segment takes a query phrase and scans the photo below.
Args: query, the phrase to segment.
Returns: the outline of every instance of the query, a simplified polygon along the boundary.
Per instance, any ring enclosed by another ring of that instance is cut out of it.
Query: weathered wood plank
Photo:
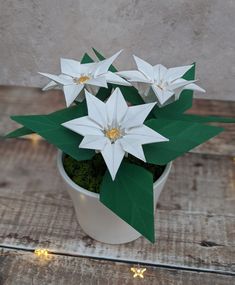
[[[2,126],[0,130],[0,136],[18,127],[17,124],[9,119],[10,116],[16,114],[45,114],[65,107],[64,97],[61,91],[57,90],[53,90],[46,92],[42,92],[40,89],[36,88],[14,87],[0,86],[0,121],[2,122]],[[226,125],[220,124],[226,127],[226,131],[208,142],[193,150],[193,152],[203,153],[235,155],[235,124],[228,124]],[[191,114],[212,115],[228,116],[232,117],[235,116],[235,102],[212,100],[195,99],[193,107],[190,111]]]
[[[22,87],[18,87],[0,86],[0,116],[1,126],[0,135],[3,135],[12,130],[20,126],[9,118],[11,115],[36,114],[46,114],[60,109],[65,108],[64,97],[62,93],[58,90],[54,90],[43,92],[38,88]]]
[[[193,105],[192,107],[187,113],[202,115],[220,116],[229,117],[234,117],[234,110],[235,106],[234,101],[213,100],[207,100],[205,95],[205,99],[194,99]]]
[[[232,276],[212,273],[188,271],[147,266],[143,279],[139,278],[133,278],[133,274],[130,270],[133,264],[120,263],[108,261],[90,259],[78,257],[56,255],[52,254],[48,260],[42,259],[32,253],[12,250],[0,251],[0,284],[9,285],[39,285],[43,284],[50,285],[62,285],[66,284],[73,285],[110,285],[135,285],[133,284],[160,285],[207,285],[211,284],[216,285],[232,285],[235,281],[235,276]]]
[[[121,260],[130,260],[136,262],[145,262],[149,264],[162,264],[174,266],[235,272],[235,209],[234,205],[235,195],[235,182],[234,162],[230,156],[213,155],[189,154],[175,161],[174,167],[161,197],[156,216],[156,230],[157,242],[153,245],[141,238],[132,243],[118,246],[112,246],[94,241],[84,234],[77,223],[71,202],[67,194],[63,183],[57,172],[55,164],[56,149],[42,141],[37,145],[33,145],[27,140],[12,140],[0,142],[0,165],[1,169],[0,178],[0,243],[4,245],[17,246],[23,248],[47,247],[57,253],[69,253],[77,255],[110,258]]]

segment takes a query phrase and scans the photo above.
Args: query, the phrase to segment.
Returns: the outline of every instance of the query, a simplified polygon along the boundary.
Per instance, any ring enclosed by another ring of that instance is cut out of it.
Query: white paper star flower
[[[86,90],[85,93],[88,110],[88,116],[83,117],[71,120],[62,124],[65,127],[83,136],[85,136],[79,146],[81,148],[93,149],[101,152],[113,180],[114,180],[125,153],[129,153],[138,158],[144,161],[146,161],[142,146],[144,144],[168,141],[168,139],[143,124],[145,119],[156,103],[152,103],[128,107],[128,106],[119,88],[116,88],[105,104]]]
[[[147,62],[135,56],[133,56],[135,60],[138,70],[123,71],[116,73],[125,78],[131,82],[136,82],[143,83],[141,87],[142,91],[139,90],[144,100],[149,93],[151,88],[156,97],[157,101],[161,106],[173,96],[177,101],[182,90],[187,89],[205,92],[205,90],[192,82],[196,82],[193,80],[189,81],[182,78],[182,77],[193,65],[177,67],[167,69],[166,67],[160,64],[153,66]],[[146,87],[143,90],[143,84]]]
[[[42,90],[47,90],[55,87],[58,85],[63,87],[66,103],[67,106],[70,106],[75,99],[81,94],[78,101],[82,101],[83,99],[81,92],[87,85],[101,87],[107,87],[107,83],[111,83],[116,84],[130,86],[128,85],[132,85],[116,74],[112,72],[108,71],[109,67],[118,56],[122,52],[120,51],[110,57],[102,61],[91,63],[83,64],[77,61],[71,59],[67,59],[61,58],[60,62],[61,66],[61,75],[56,75],[45,73],[39,73],[48,78],[53,79]]]

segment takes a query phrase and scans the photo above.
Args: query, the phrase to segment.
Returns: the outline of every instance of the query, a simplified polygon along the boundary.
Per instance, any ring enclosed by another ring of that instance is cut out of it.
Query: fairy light
[[[49,253],[48,249],[44,248],[38,248],[34,250],[34,254],[41,259],[38,260],[45,262],[43,261],[47,261],[51,260],[52,255]],[[133,273],[133,278],[139,278],[144,279],[144,275],[147,269],[146,268],[136,267],[131,267],[130,271]],[[11,253],[13,252],[0,252],[0,256],[6,256],[17,255],[21,255],[22,253],[17,252]]]
[[[34,253],[36,256],[43,257],[47,258],[49,254],[48,250],[43,248],[38,248],[40,249],[35,249]]]
[[[31,140],[32,144],[34,145],[38,145],[39,141],[42,140],[42,137],[35,133],[32,134],[24,136],[26,137],[24,138]]]
[[[138,277],[143,279],[144,277],[144,273],[146,270],[146,268],[132,267],[131,270],[133,273],[133,278],[137,278]]]

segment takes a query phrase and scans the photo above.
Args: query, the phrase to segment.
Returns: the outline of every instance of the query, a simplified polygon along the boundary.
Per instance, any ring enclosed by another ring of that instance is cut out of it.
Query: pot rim
[[[98,198],[99,198],[100,194],[92,192],[83,188],[75,183],[67,174],[62,163],[63,159],[62,160],[64,153],[60,150],[58,150],[57,159],[57,166],[60,173],[62,177],[73,189],[86,195],[91,197]],[[159,178],[158,180],[153,183],[153,188],[157,187],[162,181],[168,175],[170,171],[172,166],[172,162],[169,162],[166,166],[162,174]]]

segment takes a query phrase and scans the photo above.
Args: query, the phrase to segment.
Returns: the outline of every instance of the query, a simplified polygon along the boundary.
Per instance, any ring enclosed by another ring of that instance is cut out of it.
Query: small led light
[[[133,278],[138,278],[136,277],[143,278],[144,278],[144,273],[146,270],[146,268],[138,268],[132,267],[131,270],[134,274],[133,273]]]
[[[26,135],[25,137],[30,140],[31,140],[31,141],[33,145],[37,145],[40,140],[42,140],[42,137],[36,134],[37,133],[32,133],[34,134]]]
[[[47,249],[39,248],[40,249],[35,249],[34,254],[35,252],[35,255],[42,257],[48,257],[49,252],[48,251]]]

